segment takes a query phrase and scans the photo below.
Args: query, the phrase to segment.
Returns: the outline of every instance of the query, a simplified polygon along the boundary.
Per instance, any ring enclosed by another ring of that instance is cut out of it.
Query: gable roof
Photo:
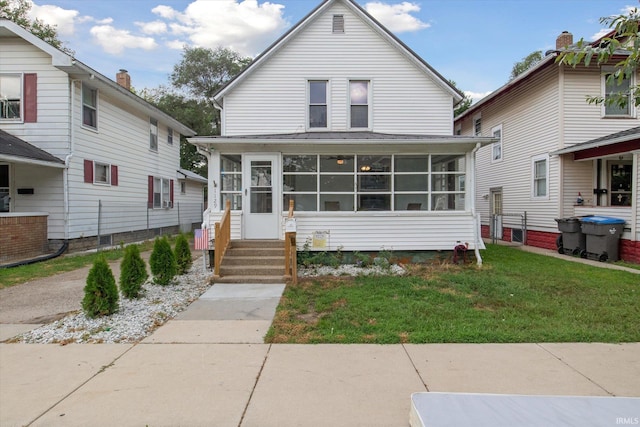
[[[464,94],[446,79],[391,32],[381,24],[353,0],[325,0],[314,9],[253,60],[252,62],[214,94],[214,100],[221,106],[221,99],[256,70],[266,61],[313,22],[323,13],[337,3],[343,4],[371,26],[374,30],[394,46],[408,59],[412,62],[425,74],[433,79],[444,90],[452,95],[454,101],[454,105],[459,103],[464,98]]]
[[[0,38],[19,37],[51,56],[53,66],[67,73],[75,79],[90,82],[91,86],[104,91],[114,98],[128,106],[155,118],[168,125],[185,136],[194,136],[196,132],[135,94],[71,56],[42,40],[10,20],[0,18]]]
[[[37,164],[54,167],[65,167],[64,161],[37,147],[32,145],[21,139],[0,129],[0,160],[9,161],[13,161],[21,163],[28,163]]]

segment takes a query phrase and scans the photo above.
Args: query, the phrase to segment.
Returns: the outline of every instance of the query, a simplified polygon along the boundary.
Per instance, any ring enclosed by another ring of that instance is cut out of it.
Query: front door
[[[245,186],[243,205],[244,239],[278,239],[280,234],[279,229],[280,223],[279,219],[280,213],[280,183],[279,155],[267,154],[262,155],[253,154],[244,156],[243,169]]]
[[[502,240],[503,236],[502,217],[502,188],[491,188],[490,191],[490,213],[491,217],[490,226],[490,234],[492,239]]]

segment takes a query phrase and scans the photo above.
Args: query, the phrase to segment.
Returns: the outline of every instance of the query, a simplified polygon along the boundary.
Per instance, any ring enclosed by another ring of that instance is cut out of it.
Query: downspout
[[[215,183],[212,176],[211,171],[211,154],[210,150],[202,148],[200,145],[196,145],[197,152],[202,155],[207,159],[208,173],[207,182],[208,190],[207,197],[208,195],[207,206],[203,213],[203,221],[201,225],[201,229],[208,228],[209,219],[209,215],[211,211],[211,200],[213,196],[214,187]]]
[[[476,160],[476,155],[481,146],[482,145],[478,142],[475,147],[472,151],[471,156],[471,163],[470,167],[473,178],[473,185],[470,186],[470,198],[472,202],[471,211],[474,223],[474,251],[476,258],[478,267],[481,267],[483,262],[479,251],[481,230],[480,220],[476,212],[475,203],[476,205],[476,196],[475,192],[476,180],[475,168]]]
[[[75,101],[76,91],[75,93],[76,82],[81,81],[76,79],[71,79],[69,109],[69,140],[68,147],[69,151],[65,159],[65,168],[63,172],[63,189],[64,205],[63,209],[64,221],[64,227],[65,241],[69,241],[70,227],[70,210],[69,206],[70,202],[69,197],[69,175],[70,161],[74,154],[75,118],[74,112],[75,110]]]

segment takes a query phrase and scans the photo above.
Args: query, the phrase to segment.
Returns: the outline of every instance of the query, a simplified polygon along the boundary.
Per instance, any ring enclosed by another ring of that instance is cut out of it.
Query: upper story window
[[[94,183],[109,184],[111,183],[110,170],[110,165],[94,162]]]
[[[548,198],[549,185],[549,180],[548,155],[546,154],[538,156],[532,158],[532,167],[533,183],[532,181],[533,189],[532,194],[534,198]]]
[[[170,127],[168,127],[167,130],[167,142],[169,145],[173,145],[173,129]]]
[[[156,119],[152,118],[150,118],[150,141],[149,139],[150,144],[149,146],[150,150],[157,151],[158,149],[158,124]]]
[[[349,87],[350,91],[349,93],[350,103],[350,128],[369,128],[369,81],[350,81]]]
[[[309,128],[327,128],[327,112],[328,108],[327,103],[327,91],[328,81],[309,81]]]
[[[502,124],[493,128],[492,129],[492,134],[493,138],[499,139],[499,141],[492,144],[492,149],[491,158],[492,162],[501,161],[503,157],[502,129]]]
[[[20,120],[22,116],[22,79],[20,74],[0,74],[0,120]]]
[[[83,125],[97,130],[97,99],[98,97],[96,89],[92,89],[84,84],[82,86],[82,103]]]
[[[604,108],[604,116],[609,117],[630,117],[633,113],[633,100],[631,94],[631,88],[633,85],[632,76],[626,76],[619,80],[616,77],[613,70],[605,70],[602,77],[603,81],[603,90],[605,99]],[[617,102],[610,104],[607,101],[611,99],[612,95],[619,99],[626,99],[626,105],[622,106]]]
[[[482,126],[481,117],[482,116],[478,115],[473,117],[473,124],[474,136],[481,136],[482,134]]]

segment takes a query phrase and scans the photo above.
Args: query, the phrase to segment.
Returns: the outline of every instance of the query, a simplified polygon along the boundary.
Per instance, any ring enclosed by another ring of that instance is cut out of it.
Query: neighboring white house
[[[541,62],[480,101],[455,119],[456,134],[494,136],[500,141],[479,150],[477,162],[476,207],[482,216],[483,236],[507,240],[519,239],[523,233],[519,215],[526,213],[526,244],[555,250],[559,231],[555,219],[594,214],[620,218],[626,221],[620,247],[621,259],[640,263],[640,122],[637,109],[631,101],[625,109],[592,105],[586,102],[586,95],[607,95],[615,89],[605,84],[605,77],[614,70],[611,66],[569,67],[559,65],[555,62],[559,49],[573,43],[571,34],[564,32],[558,37],[556,50],[549,52]],[[639,83],[637,74],[622,83],[627,86]],[[502,215],[494,223],[489,219],[495,214]],[[614,60],[623,58],[617,55]]]
[[[209,158],[209,208],[205,213],[209,228],[219,219],[227,199],[232,203],[232,239],[283,239],[285,219],[290,200],[294,201],[299,246],[311,241],[311,249],[352,251],[405,250],[452,250],[457,242],[468,242],[472,249],[484,248],[473,203],[475,150],[493,138],[453,136],[453,108],[463,96],[445,79],[352,0],[326,0],[261,54],[242,72],[215,95],[215,103],[221,111],[222,136],[188,138]]]
[[[123,69],[118,75],[119,84],[103,76],[74,58],[44,42],[14,23],[3,19],[0,23],[0,124],[2,149],[0,153],[0,195],[4,200],[0,207],[4,228],[0,248],[0,260],[27,256],[11,243],[20,240],[29,232],[18,224],[29,223],[25,218],[46,217],[46,238],[50,243],[68,241],[72,248],[96,246],[97,236],[102,244],[116,244],[130,241],[144,235],[171,232],[178,229],[179,206],[193,203],[191,217],[183,214],[179,222],[201,223],[202,193],[203,184],[189,174],[180,171],[180,134],[193,136],[195,132],[129,91],[129,76]],[[32,152],[38,152],[42,158],[34,158]],[[11,240],[7,235],[10,230],[14,235]]]

